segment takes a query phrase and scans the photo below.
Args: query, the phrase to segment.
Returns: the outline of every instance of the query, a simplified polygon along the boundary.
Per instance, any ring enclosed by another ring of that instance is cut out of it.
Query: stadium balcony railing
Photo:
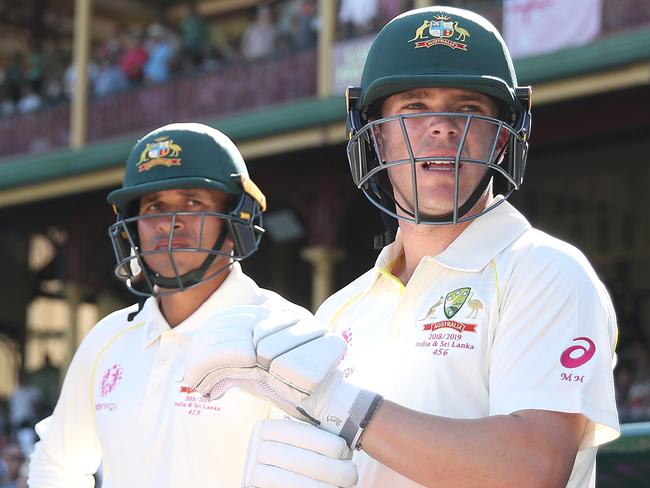
[[[91,98],[88,105],[88,143],[132,133],[139,133],[156,127],[165,121],[195,121],[261,107],[268,107],[288,101],[314,97],[316,92],[316,50],[308,50],[262,60],[223,67],[217,71],[178,77],[164,84],[140,87],[102,98]],[[41,153],[68,146],[69,139],[70,104],[66,102],[31,113],[0,118],[0,158],[13,155],[31,153]]]

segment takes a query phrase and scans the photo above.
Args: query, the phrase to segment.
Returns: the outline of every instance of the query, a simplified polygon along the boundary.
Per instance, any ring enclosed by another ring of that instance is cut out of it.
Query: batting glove
[[[343,439],[339,437],[310,425],[288,420],[268,420],[258,423],[253,432],[250,440],[242,488],[347,488],[355,486],[358,478],[356,466],[351,460],[351,451]]]
[[[345,439],[350,447],[357,448],[361,434],[381,401],[381,396],[345,382],[337,366],[346,349],[346,345],[342,338],[329,334],[311,315],[301,316],[292,311],[274,311],[264,307],[247,306],[233,308],[214,316],[193,339],[185,366],[184,382],[210,399],[220,398],[230,388],[239,387],[274,404],[295,418],[306,421]]]

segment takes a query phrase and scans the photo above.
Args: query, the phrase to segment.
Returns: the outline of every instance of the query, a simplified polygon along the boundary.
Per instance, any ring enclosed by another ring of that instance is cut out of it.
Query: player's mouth
[[[170,248],[173,249],[188,248],[189,246],[187,242],[182,240],[177,240],[175,239],[171,241],[171,247],[169,241],[165,240],[161,240],[157,242],[155,246],[155,250],[165,250]]]
[[[444,160],[446,161],[434,160],[428,160],[420,163],[421,168],[427,171],[455,171],[456,166],[454,161]],[[458,168],[462,167],[462,163],[460,163]]]

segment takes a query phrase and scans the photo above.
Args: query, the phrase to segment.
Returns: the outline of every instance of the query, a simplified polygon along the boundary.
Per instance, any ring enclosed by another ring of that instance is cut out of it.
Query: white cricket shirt
[[[134,306],[112,313],[93,327],[78,349],[66,375],[60,398],[31,460],[28,484],[34,487],[70,487],[93,486],[92,475],[103,461],[103,488],[152,487],[193,487],[238,488],[241,482],[250,433],[256,422],[269,416],[270,404],[237,389],[231,390],[219,400],[208,401],[181,384],[186,353],[192,336],[202,327],[211,327],[210,317],[232,306],[259,305],[306,314],[306,310],[294,305],[272,292],[261,289],[241,271],[236,262],[220,288],[187,319],[172,329],[161,314],[155,299],[149,297],[142,311],[129,323],[126,316],[138,308]]]
[[[403,251],[400,236],[379,254],[375,267],[329,298],[315,315],[344,337],[350,347],[340,366],[350,382],[377,392],[405,407],[435,415],[465,419],[512,413],[527,408],[584,414],[589,420],[568,487],[594,487],[596,446],[616,438],[619,434],[612,373],[617,327],[609,295],[584,256],[572,246],[533,228],[515,208],[505,201],[471,223],[446,250],[436,256],[426,256],[420,261],[406,287],[389,272]],[[403,488],[419,486],[359,451],[354,457],[359,466],[360,488]]]

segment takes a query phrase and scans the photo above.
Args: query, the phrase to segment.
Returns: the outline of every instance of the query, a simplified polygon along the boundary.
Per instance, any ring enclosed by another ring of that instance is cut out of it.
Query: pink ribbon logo
[[[121,364],[115,364],[106,370],[102,376],[100,387],[100,392],[102,397],[114,391],[122,377],[123,370]]]

